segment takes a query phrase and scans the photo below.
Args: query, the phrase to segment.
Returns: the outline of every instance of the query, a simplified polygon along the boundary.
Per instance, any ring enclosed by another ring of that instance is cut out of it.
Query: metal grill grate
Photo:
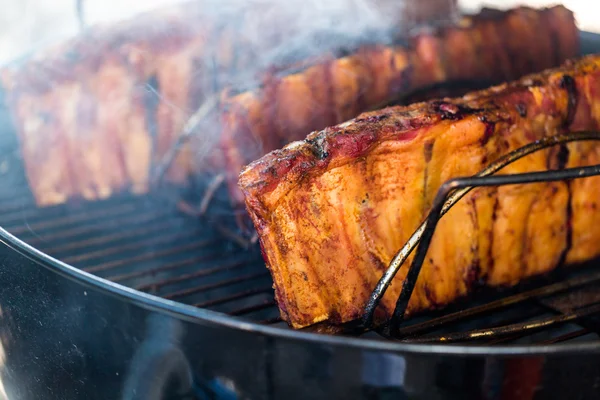
[[[262,323],[282,325],[273,296],[272,282],[257,248],[245,250],[225,240],[206,224],[182,214],[170,201],[156,197],[118,197],[104,201],[37,209],[29,202],[5,200],[0,206],[0,224],[13,234],[50,255],[91,273],[147,293]],[[441,312],[412,319],[401,330],[403,340],[419,342],[473,341],[479,343],[525,343],[548,344],[566,341],[598,339],[600,328],[600,290],[600,273],[592,265],[571,271],[562,271],[556,276],[529,283],[513,291],[481,293],[477,301],[463,302]],[[543,321],[536,325],[531,321]]]
[[[261,260],[260,253],[255,249],[243,251],[193,219],[180,214],[164,200],[150,197],[124,197],[103,201],[76,205],[53,207],[39,210],[19,202],[1,204],[0,224],[11,233],[48,254],[83,270],[141,291],[186,303],[256,320],[277,321],[278,312],[274,303],[270,277]]]

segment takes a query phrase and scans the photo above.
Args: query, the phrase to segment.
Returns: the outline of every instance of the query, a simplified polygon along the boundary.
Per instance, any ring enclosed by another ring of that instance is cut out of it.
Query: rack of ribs
[[[200,106],[218,95],[222,101],[216,110],[208,115],[191,140],[181,149],[167,173],[167,180],[184,185],[191,176],[227,173],[234,204],[240,204],[242,198],[235,182],[243,165],[311,131],[341,122],[409,90],[445,80],[464,77],[499,81],[516,78],[526,73],[557,65],[578,53],[578,34],[572,13],[563,7],[536,10],[523,7],[506,12],[483,11],[480,15],[463,17],[455,24],[413,32],[404,46],[366,45],[344,56],[316,55],[296,74],[285,67],[277,74],[267,74],[262,88],[233,95],[242,74],[275,47],[282,46],[293,33],[280,21],[269,20],[271,32],[258,49],[238,33],[250,29],[260,31],[263,15],[272,15],[255,9],[233,14],[225,24],[199,1],[140,16],[134,20],[113,25],[90,28],[85,34],[36,54],[22,62],[1,68],[0,77],[18,136],[29,184],[39,206],[57,204],[72,198],[101,199],[123,190],[144,193],[150,189],[151,178],[157,166],[173,146],[189,118]],[[447,6],[454,2],[434,0]]]
[[[449,179],[474,175],[495,160],[516,149],[540,139],[564,133],[600,129],[600,55],[592,55],[517,81],[455,98],[387,108],[363,114],[350,121],[309,134],[307,138],[265,155],[241,171],[239,186],[258,234],[263,254],[274,281],[275,294],[283,319],[296,329],[318,324],[320,329],[334,330],[342,324],[359,318],[370,295],[394,255],[423,221],[440,186]],[[438,224],[408,306],[407,315],[444,306],[480,287],[511,286],[529,277],[546,273],[563,264],[572,265],[600,256],[600,176],[567,181],[546,182],[474,189],[450,210]],[[593,142],[579,142],[534,153],[500,170],[502,175],[600,164],[600,146]],[[376,311],[376,321],[385,321],[391,316],[406,275],[406,268],[396,275]]]
[[[497,83],[517,79],[527,74],[558,66],[567,59],[579,55],[578,32],[571,12],[561,6],[538,10],[522,7],[503,12],[495,10],[483,10],[479,15],[463,17],[457,24],[414,34],[404,46],[367,46],[345,57],[322,60],[300,72],[283,76],[270,76],[259,90],[224,96],[221,141],[229,172],[229,187],[233,204],[243,206],[243,197],[237,186],[237,177],[243,166],[270,151],[304,137],[309,132],[342,122],[408,92],[439,82],[462,80],[476,80]]]

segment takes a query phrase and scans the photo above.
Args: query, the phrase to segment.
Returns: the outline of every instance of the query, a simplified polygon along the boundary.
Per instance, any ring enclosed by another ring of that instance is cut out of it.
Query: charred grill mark
[[[489,121],[483,116],[478,119],[483,122],[484,122],[485,126],[486,126],[483,137],[481,138],[480,143],[482,147],[486,145],[488,143],[492,136],[494,132],[495,128],[495,123]]]
[[[305,139],[306,143],[310,144],[310,149],[312,153],[316,156],[318,160],[324,160],[329,157],[329,153],[325,150],[324,141],[326,137],[326,131],[322,131],[313,138]]]
[[[572,76],[565,74],[560,81],[560,87],[566,90],[568,98],[566,118],[563,124],[563,129],[568,130],[574,120],[578,104],[578,92],[576,82]],[[567,198],[566,221],[566,230],[565,247],[560,255],[558,265],[563,265],[569,252],[572,247],[572,217],[573,212],[572,207],[572,193],[571,182],[566,181]],[[559,149],[556,156],[557,169],[564,169],[568,163],[569,157],[569,147],[564,143]]]
[[[431,161],[433,148],[435,141],[434,139],[431,139],[424,143],[424,154],[425,162],[428,163]]]
[[[566,189],[568,194],[567,198],[566,217],[566,242],[565,247],[562,252],[559,258],[558,266],[564,265],[568,254],[572,247],[573,242],[572,237],[573,230],[572,228],[573,216],[572,199],[573,201],[571,183],[570,181],[565,181]]]
[[[498,217],[499,201],[499,194],[497,188],[493,188],[490,192],[489,196],[494,197],[494,203],[492,209],[492,220],[490,226],[489,238],[488,259],[489,260],[488,275],[492,273],[494,269],[495,265],[493,254],[494,238],[494,228]],[[482,276],[480,279],[485,283],[487,276]]]
[[[368,251],[368,254],[371,261],[379,271],[384,271],[387,269],[387,265],[382,262],[378,256],[371,251]]]
[[[565,168],[568,162],[569,158],[569,150],[567,145],[563,143],[560,147],[556,157],[557,161],[557,169],[561,170]]]
[[[357,118],[356,117],[355,122],[361,122],[374,123],[379,122],[388,118],[390,116],[387,114],[379,114],[377,115],[373,115],[363,118]]]
[[[515,106],[516,110],[520,117],[525,118],[526,118],[527,114],[527,109],[525,104],[521,103],[517,103]]]
[[[578,93],[575,80],[572,76],[566,74],[562,76],[560,83],[560,87],[566,90],[568,95],[567,114],[563,126],[566,130],[571,125],[574,119],[577,108]]]
[[[423,286],[423,290],[426,298],[429,302],[432,308],[436,308],[439,306],[438,305],[435,293],[429,287],[426,282]]]

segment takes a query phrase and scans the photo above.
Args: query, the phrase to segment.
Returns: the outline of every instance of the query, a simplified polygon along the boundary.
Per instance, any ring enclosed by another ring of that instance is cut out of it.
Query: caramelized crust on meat
[[[35,53],[0,70],[0,78],[19,138],[29,184],[39,206],[61,203],[71,198],[100,199],[125,189],[138,193],[147,191],[151,173],[173,145],[191,115],[205,102],[235,81],[255,80],[254,73],[262,67],[257,61],[270,56],[304,26],[286,23],[294,14],[289,7],[274,8],[273,1],[261,4],[238,2],[235,7],[210,0],[194,0],[151,11],[126,21],[90,28],[82,35]],[[222,155],[218,150],[219,126],[216,111],[196,130],[198,134],[182,150],[167,172],[167,179],[182,184],[193,174],[217,174],[224,169]],[[376,7],[389,9],[390,20],[408,28],[417,19],[442,20],[454,7],[455,1],[433,0],[408,6],[409,15],[400,14],[396,0],[377,0]]]
[[[558,66],[567,59],[579,55],[578,32],[571,12],[560,5],[552,8],[539,10],[523,7],[504,12],[485,9],[480,15],[463,17],[458,25],[420,33],[410,38],[406,47],[373,46],[364,48],[349,56],[336,59],[325,59],[301,72],[279,78],[271,76],[259,90],[224,97],[223,102],[222,132],[221,139],[230,177],[230,190],[234,204],[243,204],[243,197],[236,184],[239,172],[243,166],[270,151],[302,138],[309,132],[344,121],[410,91],[443,81],[472,80],[494,83],[516,79],[526,74]]]
[[[92,29],[70,41],[36,54],[31,59],[0,69],[0,76],[18,135],[29,184],[39,205],[58,204],[71,198],[100,199],[122,190],[142,193],[147,191],[152,173],[176,140],[188,119],[201,104],[227,87],[259,59],[292,35],[293,31],[276,18],[269,18],[269,31],[277,32],[256,46],[236,30],[259,30],[265,23],[262,10],[254,6],[222,25],[201,0],[151,12],[126,22]],[[486,11],[477,17],[463,17],[459,27],[448,27],[412,36],[408,47],[367,46],[346,57],[321,60],[302,72],[282,77],[270,76],[262,89],[233,96],[223,93],[222,128],[216,111],[197,129],[198,135],[181,151],[168,171],[167,179],[182,184],[192,175],[213,174],[228,170],[234,203],[244,201],[235,183],[242,166],[271,150],[304,136],[307,132],[343,121],[411,89],[447,79],[471,77],[501,81],[555,65],[578,53],[578,37],[572,13],[562,6],[544,10],[521,8],[505,13]],[[410,5],[406,15],[438,17],[452,6],[453,2],[436,0]],[[382,6],[395,4],[394,0],[381,0]],[[397,17],[405,27],[408,16]],[[220,142],[224,152],[216,151]]]
[[[311,134],[304,140],[272,152],[245,168],[240,176],[239,185],[245,196],[246,205],[258,232],[266,263],[271,272],[282,317],[296,329],[318,323],[329,328],[359,317],[368,297],[393,256],[424,219],[441,184],[454,177],[473,175],[504,154],[540,138],[571,130],[600,129],[600,54],[569,63],[563,67],[455,99],[448,99],[366,113],[349,122]],[[600,255],[600,176],[573,181],[509,186],[473,190],[440,220],[408,308],[409,313],[441,307],[471,292],[476,285],[500,286],[513,285],[523,279],[550,271],[563,263],[574,264]],[[600,147],[597,143],[582,142],[533,154],[503,169],[501,173],[527,172],[600,163]],[[407,269],[403,267],[385,295],[376,315],[380,321],[391,315]]]

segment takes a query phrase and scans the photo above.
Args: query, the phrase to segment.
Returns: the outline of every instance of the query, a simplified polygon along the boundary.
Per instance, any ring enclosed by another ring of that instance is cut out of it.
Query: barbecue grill
[[[205,216],[193,218],[181,211],[180,198],[203,192],[199,189],[166,188],[142,196],[118,195],[106,200],[37,208],[26,181],[16,137],[4,112],[0,117],[0,173],[2,177],[0,196],[0,380],[11,398],[120,399],[355,398],[371,398],[468,399],[597,398],[600,393],[600,276],[597,261],[573,270],[563,270],[509,290],[484,292],[445,309],[412,319],[393,332],[372,330],[356,335],[329,336],[289,329],[281,320],[273,296],[272,283],[257,246],[231,232],[219,217],[227,214],[227,194],[223,186],[215,193]],[[581,33],[583,53],[600,52],[600,35]]]

